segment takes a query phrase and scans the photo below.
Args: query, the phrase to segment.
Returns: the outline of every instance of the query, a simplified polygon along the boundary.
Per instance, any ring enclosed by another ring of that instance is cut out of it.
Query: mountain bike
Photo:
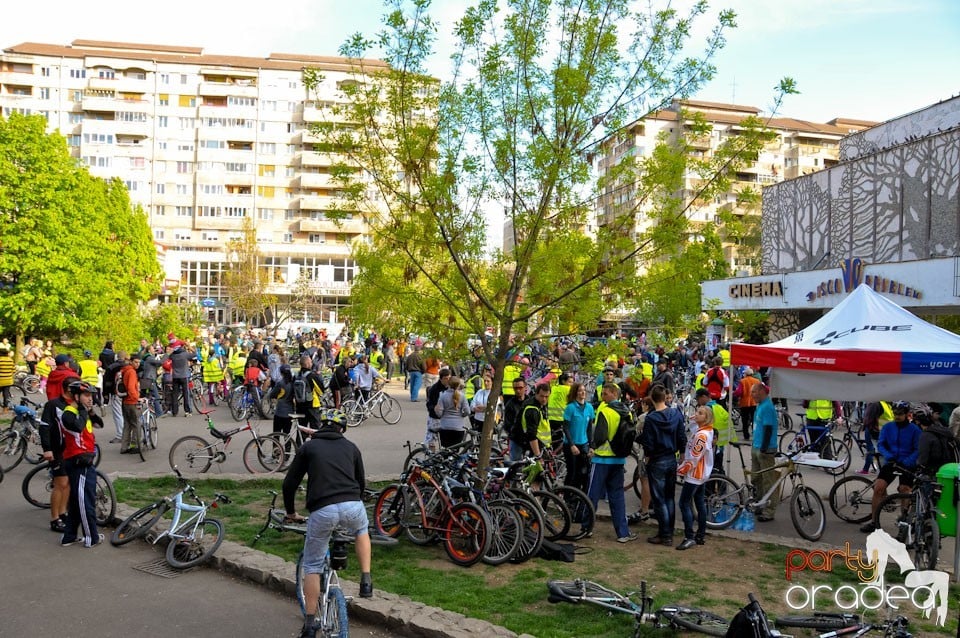
[[[249,419],[256,414],[264,417],[262,406],[262,393],[260,389],[257,385],[248,382],[233,389],[228,400],[228,404],[231,415],[238,422]]]
[[[169,539],[165,554],[166,562],[175,569],[186,569],[201,564],[211,558],[223,540],[223,524],[217,519],[206,517],[208,509],[217,507],[218,503],[230,503],[229,497],[216,492],[213,502],[205,503],[197,495],[193,486],[188,484],[178,468],[174,467],[181,488],[176,492],[138,510],[122,522],[114,531],[110,539],[111,545],[120,546],[147,535],[169,509],[173,508],[173,518],[168,528],[151,539],[152,545],[165,538]],[[193,499],[196,505],[184,502],[185,494]],[[184,513],[188,513],[186,521],[180,522]]]
[[[148,448],[154,451],[157,447],[158,441],[158,424],[156,415],[151,405],[150,399],[146,398],[140,398],[137,405],[138,413],[138,422],[141,432],[141,436],[140,455],[143,460],[143,450]]]
[[[844,474],[851,465],[851,449],[848,443],[833,436],[834,430],[839,429],[838,421],[829,421],[818,436],[814,437],[804,420],[804,424],[798,432],[790,432],[780,437],[779,449],[782,454],[789,455],[799,451],[812,451],[817,453],[824,459],[839,461],[842,464],[832,467],[822,468],[829,473],[835,475]]]
[[[0,470],[7,472],[13,469],[25,459],[31,464],[36,465],[43,459],[43,452],[40,441],[39,427],[42,422],[38,419],[37,411],[42,407],[25,397],[20,397],[19,404],[13,407],[14,417],[9,427],[0,434]]]
[[[36,507],[43,509],[50,509],[50,495],[53,489],[53,477],[47,461],[43,461],[31,470],[24,478],[21,485],[22,493],[27,502]],[[96,469],[97,481],[95,496],[96,519],[98,526],[107,526],[115,515],[117,502],[115,491],[111,481],[107,475]],[[95,452],[94,466],[98,465],[100,460],[99,447]]]
[[[367,399],[364,399],[362,394],[357,393],[354,398],[348,399],[342,402],[341,409],[347,416],[347,424],[351,427],[356,427],[376,414],[380,418],[387,424],[393,425],[399,422],[402,417],[402,408],[398,400],[387,394],[383,389],[383,383],[377,383],[370,392]]]
[[[917,474],[912,492],[906,493],[896,493],[888,495],[882,500],[873,520],[875,528],[882,530],[905,545],[907,550],[912,552],[916,569],[924,570],[935,570],[941,541],[936,506],[943,487],[931,477]]]
[[[252,438],[243,449],[243,463],[248,472],[253,473],[275,472],[284,465],[285,457],[283,446],[276,438],[261,435],[248,419],[246,425],[224,432],[216,428],[210,415],[215,410],[198,410],[206,419],[207,431],[216,439],[211,443],[196,434],[182,437],[173,443],[168,454],[168,461],[171,467],[202,473],[206,473],[214,462],[221,464],[226,461],[232,437],[241,432],[249,432]]]
[[[794,628],[807,628],[827,632],[820,634],[820,638],[831,638],[845,636],[856,638],[872,632],[883,632],[884,638],[912,638],[913,634],[907,630],[908,624],[908,619],[901,615],[878,624],[872,623],[864,623],[857,614],[815,613],[813,617],[785,617],[777,618],[775,622],[777,627]]]
[[[779,476],[765,494],[759,494],[751,478],[755,472],[747,468],[743,454],[743,448],[751,448],[751,442],[737,441],[729,444],[738,450],[745,483],[740,485],[726,475],[715,474],[704,482],[707,510],[707,526],[712,529],[725,529],[734,523],[744,509],[758,514],[772,501],[777,503],[782,502],[782,487],[789,478],[792,488],[789,498],[791,519],[797,532],[805,539],[815,541],[821,537],[825,528],[825,510],[821,499],[815,490],[805,485],[798,465],[820,465],[834,462],[824,460],[806,461],[794,460],[801,452],[795,452],[761,472],[772,472]]]

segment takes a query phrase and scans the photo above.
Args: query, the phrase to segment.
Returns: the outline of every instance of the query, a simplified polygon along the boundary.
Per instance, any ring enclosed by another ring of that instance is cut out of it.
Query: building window
[[[310,233],[308,236],[308,243],[315,244],[325,243],[325,233]]]
[[[41,87],[39,90],[39,98],[47,100],[50,99],[50,89],[46,87]]]
[[[124,182],[125,186],[129,192],[133,192],[137,191],[138,186],[138,182],[134,181],[126,180]]]
[[[227,101],[228,106],[247,107],[252,107],[256,106],[256,98],[248,97],[244,97],[228,96]]]
[[[130,157],[130,169],[141,169],[145,168],[146,161],[144,157]]]
[[[176,195],[190,195],[190,186],[186,184],[176,184]]]
[[[286,211],[285,209],[284,219],[287,221],[294,220],[296,217],[296,210],[288,209]]]
[[[79,147],[81,142],[81,136],[78,134],[68,135],[66,139],[68,146],[75,147]]]
[[[296,172],[295,167],[289,166],[285,168],[285,176],[288,177],[294,177],[296,176]]]
[[[110,157],[94,156],[86,156],[81,159],[89,166],[92,167],[102,168],[106,168],[110,167]]]
[[[157,183],[156,186],[156,193],[161,195],[165,194],[165,184],[161,183]]]
[[[189,217],[193,215],[193,206],[176,206],[175,209],[176,215],[179,216]]]
[[[180,83],[185,86],[188,82],[188,75],[186,74],[180,74]]]
[[[258,211],[258,216],[260,220],[268,221],[273,219],[274,213],[273,209],[267,208],[259,208]]]
[[[178,151],[183,151],[190,152],[194,151],[194,145],[191,143],[187,143],[185,144],[179,144],[178,147]]]
[[[271,155],[276,153],[276,143],[271,143],[261,142],[259,145],[259,151],[262,153]]]
[[[160,75],[160,82],[163,84],[169,84],[170,82],[170,75],[165,73],[161,74]]]
[[[51,73],[51,71],[50,67],[41,67],[41,75],[44,77],[50,77]]]
[[[153,236],[154,240],[163,240],[164,238],[164,230],[162,229],[154,229],[153,232]],[[161,207],[157,207],[161,209],[163,208]]]
[[[177,161],[177,173],[185,174],[193,172],[193,162],[185,161]]]
[[[70,78],[86,78],[86,69],[70,69]]]
[[[195,128],[195,118],[183,117],[179,117],[179,122],[180,130],[189,130]]]
[[[167,142],[165,141],[159,141],[158,143],[157,141],[157,146],[158,150],[166,150],[167,148]]]
[[[284,233],[283,236],[283,242],[286,243],[293,243],[293,234],[291,233]]]
[[[157,123],[158,127],[163,128],[169,127],[168,126],[168,116],[158,116],[157,119]]]
[[[100,134],[92,133],[85,133],[83,136],[84,143],[99,144],[114,144],[114,139],[112,134],[98,133]]]
[[[223,185],[217,184],[204,184],[199,186],[199,190],[204,194],[209,195],[221,195],[224,193],[224,189]]]
[[[99,69],[98,74],[99,79],[115,79],[115,74],[114,70],[110,69]]]

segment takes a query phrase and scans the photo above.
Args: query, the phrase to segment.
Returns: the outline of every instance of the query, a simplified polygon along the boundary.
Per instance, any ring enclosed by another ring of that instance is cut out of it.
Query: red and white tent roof
[[[960,336],[927,323],[865,285],[861,285],[842,302],[816,322],[788,338],[766,345],[732,344],[731,363],[774,368],[773,393],[777,396],[800,398],[823,398],[845,400],[926,400],[955,401],[960,394]]]

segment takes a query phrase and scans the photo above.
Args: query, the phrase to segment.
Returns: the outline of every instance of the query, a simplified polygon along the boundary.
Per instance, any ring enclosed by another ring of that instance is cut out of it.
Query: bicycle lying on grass
[[[633,617],[635,622],[633,637],[638,638],[641,634],[643,624],[648,623],[658,628],[671,628],[675,630],[689,631],[722,637],[727,636],[732,621],[705,610],[673,605],[662,606],[654,611],[653,597],[649,595],[646,581],[641,581],[639,592],[620,593],[589,580],[577,579],[573,581],[548,580],[548,600],[552,603],[590,603],[611,612],[622,613]],[[744,609],[754,625],[764,628],[766,636],[790,638],[771,628],[765,614],[752,593],[747,596],[750,602]],[[636,596],[640,603],[632,599]]]
[[[121,546],[147,535],[169,509],[173,508],[173,518],[168,529],[155,536],[150,542],[154,544],[164,538],[169,539],[165,555],[167,563],[175,569],[185,569],[199,565],[210,559],[223,541],[223,526],[220,520],[206,517],[208,509],[217,507],[218,503],[230,503],[229,497],[216,492],[213,502],[205,503],[196,495],[195,491],[175,466],[174,471],[182,488],[178,491],[138,510],[123,521],[114,531],[110,539],[112,545]],[[198,503],[194,505],[184,502],[184,494],[190,497]],[[181,523],[181,517],[184,512],[188,513],[187,519]]]
[[[908,620],[901,615],[878,624],[863,622],[859,616],[854,614],[815,613],[813,617],[789,617],[777,618],[775,623],[777,627],[794,628],[807,628],[827,632],[819,634],[819,638],[831,638],[845,636],[856,638],[874,632],[883,632],[884,638],[912,638],[912,634],[907,630]]]

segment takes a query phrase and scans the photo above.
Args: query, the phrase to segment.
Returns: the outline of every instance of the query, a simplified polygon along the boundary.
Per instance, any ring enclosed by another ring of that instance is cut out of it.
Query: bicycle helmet
[[[913,408],[912,413],[913,422],[921,426],[927,426],[932,425],[933,421],[932,410],[925,404],[921,403]]]
[[[90,384],[78,378],[72,378],[66,388],[71,394],[75,396],[80,393],[93,393],[93,386]]]
[[[893,412],[897,412],[906,413],[910,411],[911,407],[909,402],[905,401],[897,401],[892,404],[891,408]]]
[[[346,430],[347,424],[347,417],[343,411],[334,409],[329,409],[321,413],[320,421],[322,425],[332,424],[342,433]]]

